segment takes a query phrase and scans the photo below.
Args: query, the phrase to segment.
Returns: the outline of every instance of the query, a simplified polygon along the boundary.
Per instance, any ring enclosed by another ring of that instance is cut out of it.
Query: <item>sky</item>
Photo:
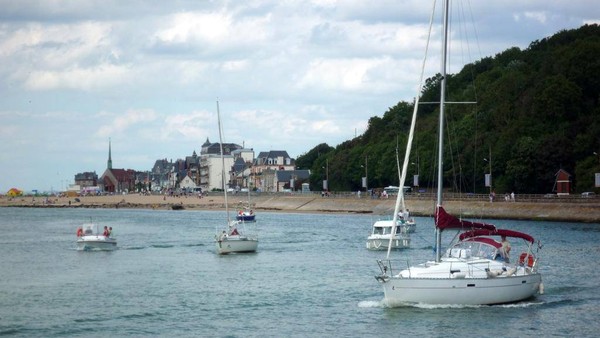
[[[285,150],[294,159],[323,142],[334,147],[365,132],[370,117],[382,115],[400,101],[412,101],[416,94],[434,1],[421,0],[258,0],[232,1],[173,0],[169,1],[121,0],[0,0],[0,181],[0,195],[13,187],[28,191],[64,190],[78,173],[95,171],[100,177],[106,168],[110,138],[113,168],[150,170],[157,159],[177,160],[198,152],[205,141],[218,142],[217,100],[223,122],[224,142],[240,144],[255,151]],[[463,65],[514,47],[525,49],[532,42],[586,24],[600,23],[600,7],[587,0],[472,0],[452,9],[452,18],[468,18],[463,30],[451,31],[452,44],[462,53],[450,57],[450,73],[458,72]],[[435,19],[430,55],[439,53],[440,19]],[[432,76],[439,70],[439,62],[427,62],[425,77]]]

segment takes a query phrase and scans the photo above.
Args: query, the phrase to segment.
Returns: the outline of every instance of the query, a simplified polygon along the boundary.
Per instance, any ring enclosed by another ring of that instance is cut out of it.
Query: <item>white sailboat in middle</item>
[[[225,176],[226,176],[224,155],[222,130],[222,126],[220,117],[219,104],[217,100],[217,112],[219,131],[220,145],[220,149],[222,164],[222,184],[224,192],[224,198],[227,221],[227,226],[222,229],[218,229],[215,235],[215,242],[217,253],[222,254],[256,252],[258,245],[258,236],[248,234],[243,221],[233,220],[230,217],[229,213],[227,188],[225,182]]]

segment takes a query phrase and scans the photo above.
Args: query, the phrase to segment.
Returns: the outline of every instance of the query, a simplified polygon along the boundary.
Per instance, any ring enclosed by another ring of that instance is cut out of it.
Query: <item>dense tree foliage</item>
[[[484,174],[492,171],[493,187],[496,192],[545,193],[553,191],[557,171],[562,168],[572,175],[574,192],[593,190],[595,172],[600,172],[600,85],[600,29],[598,25],[585,25],[578,29],[561,31],[553,36],[534,42],[525,50],[514,47],[496,55],[467,65],[457,74],[447,75],[447,100],[456,102],[477,101],[471,105],[447,105],[444,171],[444,186],[456,190],[480,193],[488,191],[484,184]],[[334,148],[322,143],[297,159],[298,166],[312,171],[311,188],[318,191],[328,173],[330,190],[353,191],[361,189],[361,178],[367,174],[369,188],[397,185],[399,181],[396,160],[396,150],[403,161],[414,103],[400,102],[379,117],[371,117],[365,133]],[[436,186],[436,174],[438,122],[438,105],[422,104],[419,108],[417,128],[406,185],[412,185],[412,175],[419,174],[420,187],[426,189]],[[426,80],[421,97],[422,102],[439,102],[440,74]]]

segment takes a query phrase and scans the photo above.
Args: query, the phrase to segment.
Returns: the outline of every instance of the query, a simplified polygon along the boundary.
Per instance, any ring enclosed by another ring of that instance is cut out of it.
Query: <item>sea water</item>
[[[377,216],[346,214],[306,214],[258,212],[256,226],[259,237],[259,248],[257,253],[220,256],[215,253],[214,240],[215,229],[226,223],[224,211],[170,211],[165,210],[0,208],[0,335],[49,337],[148,336],[175,337],[336,337],[399,336],[460,337],[500,336],[504,337],[537,336],[596,336],[600,328],[599,297],[600,224],[497,220],[496,226],[526,232],[543,242],[540,265],[546,294],[515,304],[491,306],[410,306],[389,309],[382,304],[383,290],[374,277],[380,271],[375,260],[384,258],[385,253],[365,250],[365,241]],[[119,243],[117,251],[83,252],[76,250],[76,227],[90,220],[102,226],[112,226]],[[433,221],[428,218],[418,218],[410,249],[392,252],[401,261],[416,263],[433,258]]]

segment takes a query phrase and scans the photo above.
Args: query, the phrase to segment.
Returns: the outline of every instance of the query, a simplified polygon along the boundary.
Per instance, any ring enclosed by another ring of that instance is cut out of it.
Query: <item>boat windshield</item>
[[[471,257],[477,257],[481,258],[494,259],[498,253],[498,249],[501,247],[501,243],[489,238],[483,238],[472,238],[468,240],[459,242],[447,250],[446,257],[458,257],[465,258],[466,256]]]
[[[95,225],[90,223],[91,224],[84,224],[83,227],[83,231],[84,235],[91,235],[95,234],[96,230],[96,226]]]
[[[392,227],[390,226],[383,227],[377,226],[375,227],[373,227],[373,231],[372,234],[377,235],[387,235],[391,234],[392,230]],[[401,233],[401,229],[402,230],[400,227],[396,227],[396,234]]]

